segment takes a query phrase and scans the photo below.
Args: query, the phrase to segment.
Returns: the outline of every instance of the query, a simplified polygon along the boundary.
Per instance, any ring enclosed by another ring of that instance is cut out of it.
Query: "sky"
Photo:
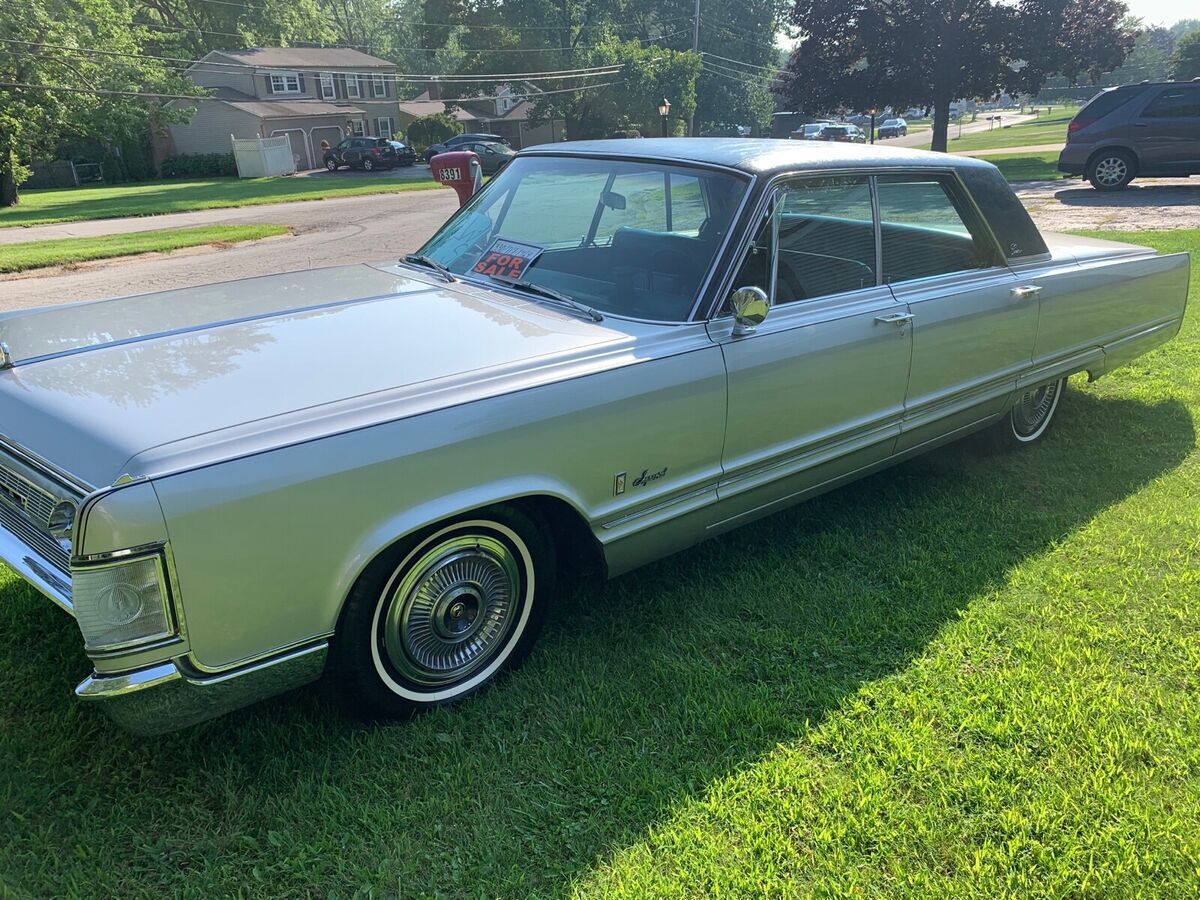
[[[1142,18],[1147,25],[1164,25],[1169,26],[1184,18],[1200,18],[1200,7],[1195,0],[1126,0],[1130,13],[1135,16]]]

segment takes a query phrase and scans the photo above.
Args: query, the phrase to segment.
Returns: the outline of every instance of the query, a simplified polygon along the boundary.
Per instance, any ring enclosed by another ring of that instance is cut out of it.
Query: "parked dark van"
[[[1189,82],[1162,82],[1127,85],[1105,89],[1085,105],[1069,124],[1066,145],[1059,155],[1058,169],[1069,174],[1083,176],[1099,191],[1123,190],[1135,177],[1174,177],[1200,174],[1200,78]]]

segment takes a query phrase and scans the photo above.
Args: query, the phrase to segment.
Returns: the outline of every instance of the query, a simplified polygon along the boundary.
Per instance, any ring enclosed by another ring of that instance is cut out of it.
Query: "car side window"
[[[883,175],[876,178],[882,243],[883,281],[888,284],[992,266],[994,262],[984,232],[971,216],[964,215],[964,207],[945,177]]]
[[[1168,89],[1155,98],[1141,115],[1145,118],[1200,118],[1200,87],[1182,86],[1181,87]]]
[[[337,143],[336,149],[340,150],[344,150],[350,147],[353,141],[347,139],[342,141],[338,145]]]
[[[865,175],[819,177],[788,182],[780,192],[777,272],[775,304],[784,304],[858,290],[876,285],[874,221],[869,180]]]

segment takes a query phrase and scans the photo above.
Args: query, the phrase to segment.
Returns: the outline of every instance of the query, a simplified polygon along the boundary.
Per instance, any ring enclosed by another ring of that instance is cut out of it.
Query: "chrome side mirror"
[[[735,321],[733,335],[743,335],[751,333],[765,320],[770,308],[770,301],[767,293],[760,288],[752,286],[746,286],[734,290],[730,297],[730,305]]]

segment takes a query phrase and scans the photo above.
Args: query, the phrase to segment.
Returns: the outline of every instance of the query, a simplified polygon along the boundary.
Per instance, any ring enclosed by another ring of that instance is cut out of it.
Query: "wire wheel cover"
[[[433,687],[461,680],[488,663],[503,648],[512,631],[523,602],[523,572],[516,556],[506,543],[481,533],[448,538],[432,546],[406,570],[389,598],[385,617],[382,621],[382,640],[388,661],[404,679],[419,685]]]
[[[1012,422],[1015,433],[1022,437],[1028,437],[1038,433],[1054,410],[1062,382],[1056,381],[1026,392],[1013,409]]]

